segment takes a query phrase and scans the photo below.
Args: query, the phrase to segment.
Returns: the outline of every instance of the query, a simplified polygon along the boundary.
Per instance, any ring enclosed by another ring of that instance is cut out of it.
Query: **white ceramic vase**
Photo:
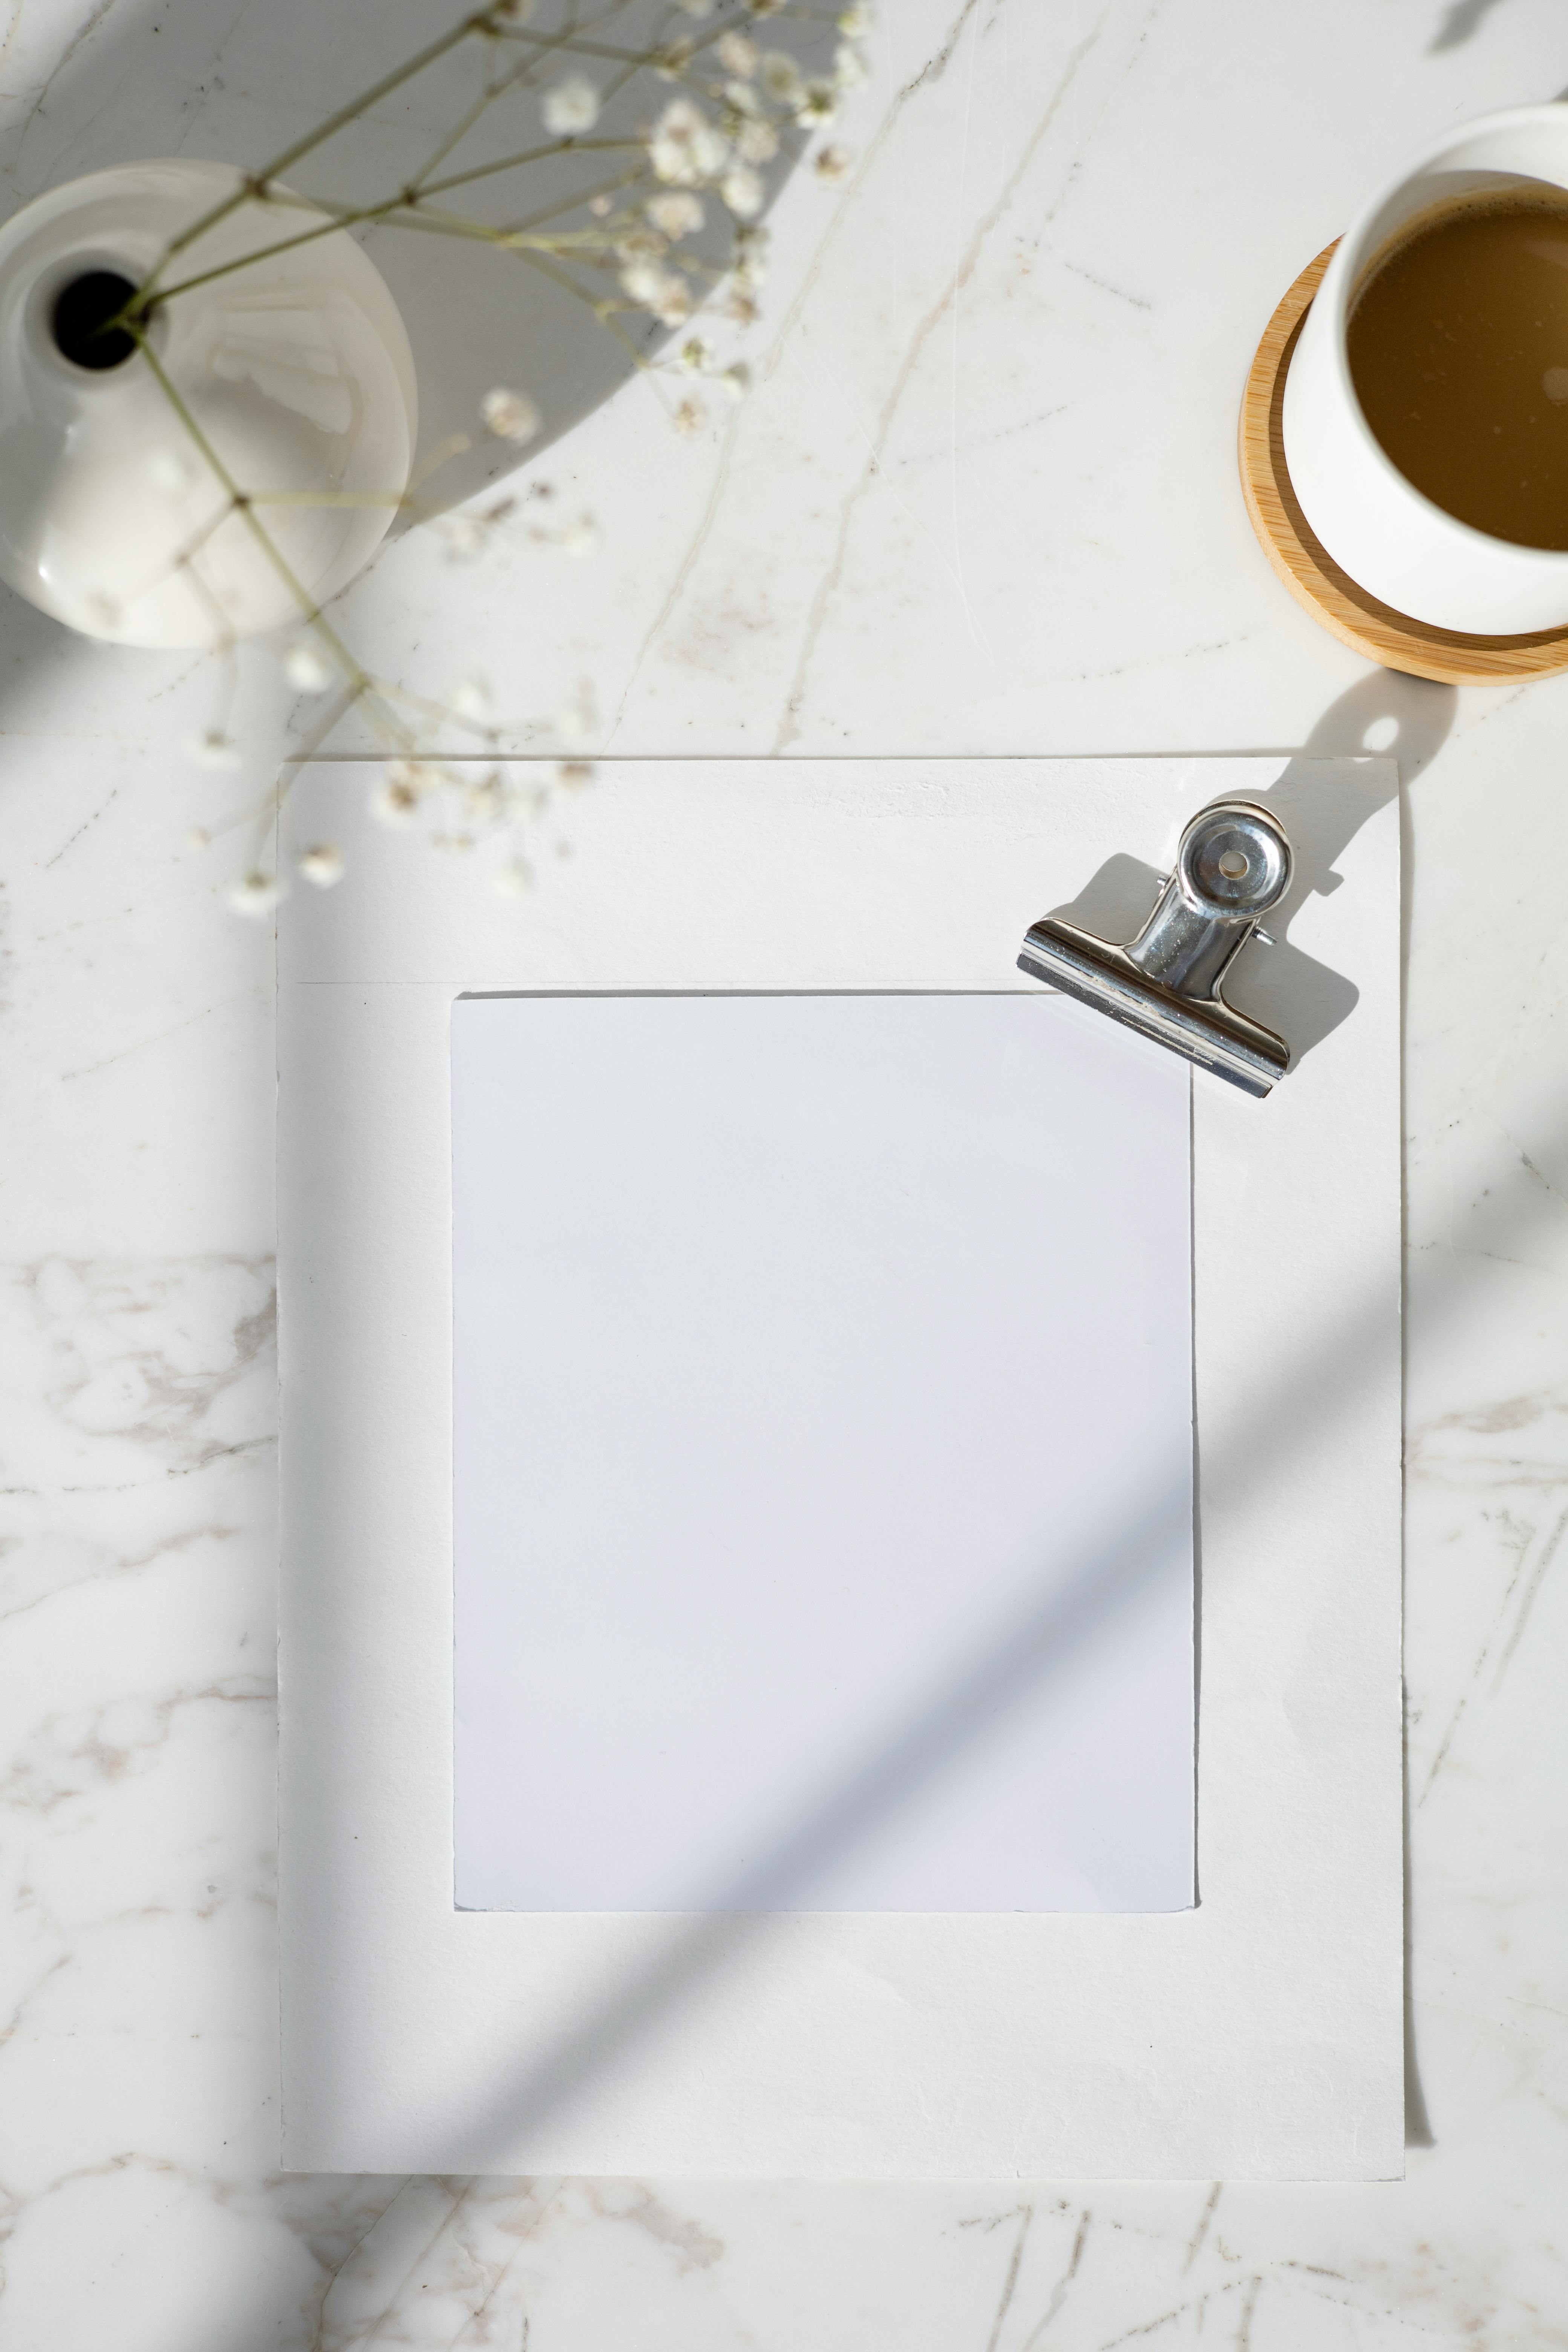
[[[40,197],[0,230],[0,574],[38,607],[92,636],[142,646],[208,647],[301,619],[300,595],[319,604],[360,572],[385,534],[409,477],[418,419],[414,362],[400,316],[381,276],[352,238],[299,199],[246,197],[240,173],[208,162],[159,161],[94,173]],[[131,339],[95,334],[115,279],[139,286],[174,238],[236,196],[242,200],[187,244],[161,275],[170,297],[153,309],[149,341],[168,386]],[[229,484],[246,496],[280,564],[235,507]],[[323,231],[289,251],[266,251],[312,230]]]

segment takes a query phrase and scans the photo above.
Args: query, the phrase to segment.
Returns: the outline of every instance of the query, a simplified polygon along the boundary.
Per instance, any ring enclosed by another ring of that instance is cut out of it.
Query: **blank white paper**
[[[1041,993],[476,996],[452,1007],[456,1903],[470,1911],[1175,1911],[1194,1899],[1190,1086],[1186,1068]]]

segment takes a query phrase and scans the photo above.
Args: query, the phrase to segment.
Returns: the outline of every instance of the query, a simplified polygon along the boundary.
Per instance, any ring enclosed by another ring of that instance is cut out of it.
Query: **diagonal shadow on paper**
[[[743,1918],[702,1921],[703,1934],[689,1934],[669,1950],[660,1969],[622,1987],[616,2000],[584,2024],[571,2046],[562,2045],[531,2067],[497,2068],[502,2078],[490,2093],[497,2114],[510,2115],[518,2103],[571,2092],[578,2082],[600,2067],[613,2067],[676,2001],[700,1994],[706,1970],[767,1922]],[[1274,1385],[1258,1411],[1260,1421],[1284,1407],[1293,1412],[1298,1394],[1326,1379],[1352,1386],[1367,1321],[1364,1311],[1345,1316],[1333,1342],[1310,1363],[1292,1366]],[[422,2200],[396,2193],[389,2200],[374,2228],[381,2273],[401,2271],[400,2245],[411,2263],[425,2253],[430,2221]],[[1445,1264],[1430,1270],[1422,1326],[1429,1337],[1462,1311],[1467,1295],[1463,1274]],[[1518,1197],[1528,1205],[1509,1231],[1518,1246],[1528,1247],[1531,1225],[1556,1225],[1561,1207],[1543,1188],[1534,1187]],[[1428,2146],[1432,2139],[1418,2081],[1407,2083],[1407,2145]],[[1568,1150],[1567,1108],[1546,1156],[1549,1165]],[[258,2340],[243,2330],[231,2340],[231,2352],[251,2352]]]
[[[1067,1584],[988,1649],[971,1658],[884,1746],[869,1754],[824,1804],[775,1832],[755,1863],[718,1896],[713,1912],[675,1921],[662,1955],[584,2011],[572,2032],[510,2070],[500,2062],[486,2085],[475,2087],[470,2128],[475,2144],[500,2136],[502,2123],[535,2122],[565,2107],[593,2077],[613,2068],[683,2003],[700,1998],[704,1986],[773,1930],[773,1916],[809,1877],[944,1771],[981,1730],[994,1728],[999,1715],[1041,1697],[1073,1656],[1141,1587],[1175,1498],[1157,1489],[1136,1496],[1109,1519],[1103,1538]],[[1259,1390],[1247,1418],[1204,1448],[1205,1471],[1235,1493],[1270,1480],[1284,1428],[1301,1443],[1342,1416],[1359,1372],[1385,1353],[1397,1305],[1385,1283],[1348,1283],[1347,1294],[1359,1302],[1318,1350]]]

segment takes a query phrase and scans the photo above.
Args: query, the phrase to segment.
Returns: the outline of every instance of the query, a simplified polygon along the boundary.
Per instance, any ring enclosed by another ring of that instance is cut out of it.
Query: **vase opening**
[[[79,367],[96,372],[116,369],[132,357],[137,349],[136,339],[122,327],[108,326],[136,291],[134,285],[118,273],[101,268],[89,270],[68,282],[56,299],[50,321],[55,343],[64,357]]]

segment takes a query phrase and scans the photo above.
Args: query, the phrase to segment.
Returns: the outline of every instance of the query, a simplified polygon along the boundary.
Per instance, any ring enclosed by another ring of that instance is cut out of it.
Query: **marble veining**
[[[0,1274],[0,1816],[12,1927],[0,1950],[0,2342],[7,2352],[1106,2352],[1121,2345],[1359,2352],[1568,2347],[1568,1983],[1564,1983],[1563,1646],[1568,1638],[1568,1181],[1563,682],[1458,695],[1368,672],[1283,596],[1252,542],[1234,480],[1235,410],[1255,337],[1279,291],[1405,150],[1465,114],[1568,89],[1568,24],[1548,0],[1327,0],[1293,11],[1213,0],[886,0],[848,185],[784,189],[752,399],[692,444],[668,441],[634,384],[587,416],[548,462],[603,518],[604,556],[567,572],[499,538],[468,563],[419,532],[387,547],[341,616],[384,667],[447,684],[479,667],[521,721],[589,678],[617,754],[1393,749],[1403,770],[1407,850],[1409,2179],[1378,2188],[960,2182],[925,2185],[285,2179],[275,2170],[269,941],[222,910],[237,814],[264,782],[290,705],[265,647],[226,679],[182,658],[94,651],[9,599],[0,614],[5,1180]],[[223,0],[11,0],[0,13],[0,181],[7,207],[69,173],[147,153],[264,153],[428,12]],[[221,703],[255,770],[202,775],[179,749]]]

